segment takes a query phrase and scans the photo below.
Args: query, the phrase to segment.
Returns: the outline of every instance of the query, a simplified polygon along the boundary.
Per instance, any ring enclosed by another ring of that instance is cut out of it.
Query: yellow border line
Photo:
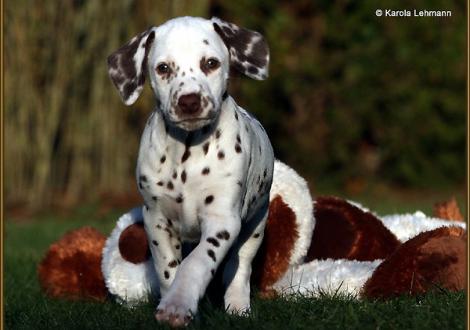
[[[3,50],[4,40],[4,13],[3,0],[0,0],[0,13],[1,17],[0,36],[0,74],[1,78],[0,99],[0,116],[1,134],[0,141],[1,139],[0,148],[0,232],[1,236],[0,251],[0,322],[0,329],[3,329],[4,321],[4,306],[3,273],[3,263],[4,261],[3,256],[4,248],[3,250],[4,242],[4,202],[3,204],[4,196],[3,192],[4,190],[4,169],[3,165],[4,157],[4,117],[4,77],[3,64],[4,54]]]
[[[4,202],[3,204],[4,196],[4,169],[3,165],[4,159],[4,110],[4,70],[3,72],[4,56],[3,48],[4,42],[4,6],[3,0],[0,0],[0,14],[1,18],[0,35],[0,76],[1,81],[0,96],[0,116],[1,134],[0,141],[1,139],[0,148],[0,232],[1,236],[0,251],[0,311],[0,329],[4,328],[4,304],[3,269],[4,271],[3,264],[4,260],[3,258],[4,248],[3,250],[4,242]]]
[[[466,48],[465,52],[467,53],[467,81],[466,85],[467,101],[467,146],[466,151],[467,155],[466,160],[467,180],[466,212],[465,217],[467,221],[467,233],[468,229],[469,219],[468,217],[470,213],[468,209],[470,205],[469,200],[469,192],[470,186],[469,181],[470,169],[469,171],[470,157],[470,138],[469,134],[470,122],[470,92],[469,88],[470,86],[469,82],[470,66],[469,53],[468,46],[470,45],[469,41],[470,25],[469,21],[470,13],[470,9],[469,0],[466,1],[467,9],[467,27]],[[470,329],[469,313],[470,305],[470,300],[468,296],[468,289],[470,288],[469,273],[469,266],[470,246],[468,234],[467,235],[467,281],[466,304],[467,305],[466,312],[467,316],[466,323],[466,328]]]

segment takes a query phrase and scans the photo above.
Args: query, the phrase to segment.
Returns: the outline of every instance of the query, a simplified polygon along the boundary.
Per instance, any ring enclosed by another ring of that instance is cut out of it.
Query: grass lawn
[[[4,329],[146,329],[165,328],[157,324],[153,317],[154,304],[146,304],[131,310],[110,301],[105,303],[87,302],[76,302],[48,299],[41,293],[36,276],[36,267],[48,246],[68,230],[86,225],[90,225],[108,234],[113,227],[118,214],[110,215],[103,219],[98,219],[90,213],[84,212],[65,220],[55,217],[47,217],[34,221],[13,221],[6,219],[4,237]],[[421,297],[402,297],[385,302],[367,301],[358,301],[350,298],[326,297],[319,299],[312,299],[304,297],[295,297],[287,299],[263,300],[255,298],[252,303],[252,316],[245,318],[226,315],[221,308],[214,308],[207,299],[202,301],[198,318],[191,325],[189,329],[360,329],[464,329],[466,316],[466,293],[429,293]],[[383,214],[389,211],[385,206],[379,213]]]

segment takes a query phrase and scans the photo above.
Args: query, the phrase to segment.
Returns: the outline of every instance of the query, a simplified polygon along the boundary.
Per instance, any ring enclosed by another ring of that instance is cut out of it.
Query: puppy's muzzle
[[[198,93],[190,93],[192,94],[188,94],[180,96],[177,104],[181,114],[183,118],[192,118],[196,117],[202,112],[201,101],[201,95]]]

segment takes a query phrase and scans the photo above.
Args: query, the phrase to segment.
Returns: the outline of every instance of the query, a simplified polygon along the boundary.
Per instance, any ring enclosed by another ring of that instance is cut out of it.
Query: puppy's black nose
[[[178,106],[183,114],[193,116],[197,114],[201,111],[201,98],[200,94],[192,93],[191,94],[183,95],[179,97],[178,102]]]

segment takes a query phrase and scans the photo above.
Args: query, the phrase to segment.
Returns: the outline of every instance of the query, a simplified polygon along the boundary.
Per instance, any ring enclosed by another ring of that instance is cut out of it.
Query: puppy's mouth
[[[208,121],[214,119],[210,117],[203,117],[201,118],[186,118],[181,120],[175,121],[174,120],[174,124],[187,123],[196,123],[200,121]]]
[[[197,118],[192,117],[184,118],[176,120],[171,120],[171,122],[174,126],[190,131],[196,130],[201,128],[211,123],[215,120],[215,114],[210,114],[210,116],[200,117],[195,117]]]

